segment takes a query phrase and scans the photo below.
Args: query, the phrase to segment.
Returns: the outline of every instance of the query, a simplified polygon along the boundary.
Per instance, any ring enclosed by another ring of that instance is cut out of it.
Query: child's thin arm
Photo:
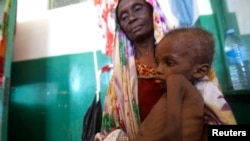
[[[166,124],[164,132],[156,139],[160,141],[162,140],[175,141],[181,141],[182,139],[182,102],[184,95],[185,91],[185,87],[183,87],[183,81],[187,80],[182,76],[180,75],[174,75],[167,78],[167,91],[166,100],[167,98],[166,107]]]
[[[136,139],[132,141],[181,141],[183,136],[182,131],[182,101],[185,90],[183,90],[183,86],[178,83],[182,83],[182,80],[177,77],[178,79],[174,77],[170,77],[167,81],[167,86],[169,89],[167,90],[167,94],[164,94],[158,101],[154,106],[151,111],[146,118],[142,123],[140,126],[140,128],[136,138]]]

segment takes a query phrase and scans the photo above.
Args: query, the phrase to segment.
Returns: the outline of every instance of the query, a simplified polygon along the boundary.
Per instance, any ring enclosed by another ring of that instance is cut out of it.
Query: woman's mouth
[[[141,30],[141,26],[136,26],[132,28],[131,31],[132,32],[136,32]]]

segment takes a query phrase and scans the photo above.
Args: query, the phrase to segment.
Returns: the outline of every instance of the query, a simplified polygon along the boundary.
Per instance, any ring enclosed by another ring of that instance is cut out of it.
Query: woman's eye
[[[136,6],[135,5],[134,11],[138,12],[139,11],[142,9],[142,6],[140,5]]]
[[[125,20],[129,17],[128,16],[127,14],[123,14],[120,19],[124,21]]]

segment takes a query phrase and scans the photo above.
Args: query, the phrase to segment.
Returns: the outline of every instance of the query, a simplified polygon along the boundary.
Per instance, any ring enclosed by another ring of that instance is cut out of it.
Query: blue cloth
[[[179,21],[179,25],[180,27],[187,26],[192,26],[194,18],[194,11],[193,7],[194,3],[193,0],[170,0],[170,6],[172,11],[175,15],[176,17]]]

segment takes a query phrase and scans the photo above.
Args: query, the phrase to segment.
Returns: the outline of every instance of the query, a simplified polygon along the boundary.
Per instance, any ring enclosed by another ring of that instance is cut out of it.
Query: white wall
[[[52,10],[47,10],[47,4],[46,0],[19,0],[18,2],[16,35],[15,38],[13,56],[13,61],[17,61],[26,60],[45,57],[62,55],[86,52],[95,50],[99,50],[104,45],[99,30],[97,23],[97,18],[96,13],[94,6],[92,2],[85,2]]]
[[[240,34],[242,35],[247,34],[245,35],[250,34],[250,25],[249,27],[250,19],[250,9],[249,11],[250,1],[248,0],[227,0],[227,4],[229,12],[235,12],[238,25]]]
[[[15,40],[14,44],[13,57],[13,61],[17,61],[33,59],[54,56],[86,52],[95,50],[99,50],[104,47],[104,43],[101,37],[101,33],[99,27],[98,29],[96,10],[91,0],[83,3],[64,7],[51,10],[47,10],[47,0],[18,0],[17,15],[17,24]],[[169,0],[158,0],[162,8],[168,19],[170,26],[174,26],[178,25],[178,21],[173,14],[170,9]],[[196,0],[197,5],[196,6],[196,19],[200,15],[212,14],[212,12],[209,0]]]

